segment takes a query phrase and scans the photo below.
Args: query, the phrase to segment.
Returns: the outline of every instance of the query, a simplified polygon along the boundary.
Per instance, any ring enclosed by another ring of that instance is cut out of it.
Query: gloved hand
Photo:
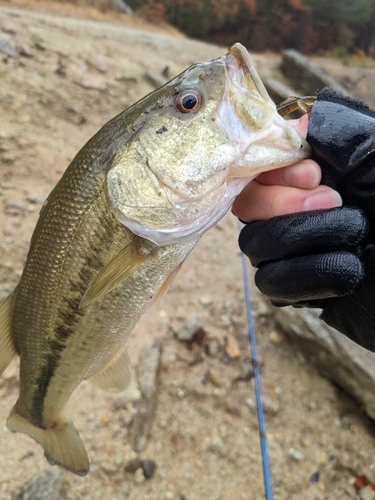
[[[276,306],[315,307],[323,309],[321,319],[367,349],[375,351],[375,112],[359,101],[341,96],[328,88],[319,93],[310,118],[307,139],[314,149],[314,159],[320,164],[322,171],[322,182],[336,190],[341,194],[345,206],[333,209],[287,215],[247,224],[241,232],[239,242],[241,249],[250,259],[252,264],[259,268],[255,277],[257,286]]]

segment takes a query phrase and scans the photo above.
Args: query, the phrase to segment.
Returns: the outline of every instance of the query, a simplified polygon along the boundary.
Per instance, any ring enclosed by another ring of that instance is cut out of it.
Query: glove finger
[[[362,285],[356,292],[347,296],[332,301],[328,301],[320,317],[327,323],[342,333],[358,344],[371,351],[375,351],[375,295],[374,291],[375,275],[375,245],[368,245],[365,250],[361,258],[363,261],[366,271],[366,275]]]
[[[255,282],[260,291],[279,305],[294,305],[299,303],[344,296],[351,293],[360,287],[364,279],[365,273],[363,265],[357,256],[349,252],[338,251],[324,254],[303,256],[263,265],[255,274]]]
[[[356,208],[343,206],[327,210],[320,210],[275,217],[269,220],[253,222],[246,225],[242,230],[239,237],[239,245],[241,249],[250,259],[252,265],[258,267],[264,262],[281,260],[296,256],[329,252],[339,250],[355,251],[367,235],[368,229],[367,221],[362,211]]]

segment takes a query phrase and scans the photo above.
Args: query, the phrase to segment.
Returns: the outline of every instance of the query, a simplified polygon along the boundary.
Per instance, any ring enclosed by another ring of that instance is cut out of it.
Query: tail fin
[[[43,429],[35,426],[18,414],[14,406],[7,420],[7,425],[8,429],[14,432],[21,432],[27,434],[44,447],[44,453],[48,461],[53,465],[57,464],[78,475],[83,476],[87,474],[89,470],[89,462],[87,453],[78,433],[71,421],[61,414],[59,420],[53,428]]]
[[[0,376],[7,367],[10,362],[17,354],[13,342],[12,335],[12,329],[13,299],[13,295],[10,295],[6,300],[0,307]]]

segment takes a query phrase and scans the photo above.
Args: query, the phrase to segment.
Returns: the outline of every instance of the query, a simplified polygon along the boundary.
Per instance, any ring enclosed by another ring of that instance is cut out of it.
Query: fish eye
[[[193,113],[197,111],[201,107],[202,101],[202,96],[197,90],[193,89],[185,89],[180,91],[176,97],[174,103],[175,107],[179,112],[184,113]]]

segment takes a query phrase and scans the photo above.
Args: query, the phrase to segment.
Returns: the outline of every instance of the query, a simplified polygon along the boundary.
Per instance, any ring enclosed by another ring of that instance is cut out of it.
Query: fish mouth
[[[227,76],[226,97],[223,101],[223,105],[220,116],[233,142],[239,146],[243,156],[230,167],[230,177],[253,177],[264,171],[293,164],[311,155],[311,149],[307,142],[278,114],[275,104],[271,99],[262,81],[246,48],[238,43],[230,47],[225,57]],[[228,114],[230,120],[225,121]]]
[[[266,89],[246,48],[241,43],[236,43],[230,47],[226,55],[226,66],[228,75],[232,83],[237,90],[241,92],[250,92],[258,95],[267,102],[270,99]]]

